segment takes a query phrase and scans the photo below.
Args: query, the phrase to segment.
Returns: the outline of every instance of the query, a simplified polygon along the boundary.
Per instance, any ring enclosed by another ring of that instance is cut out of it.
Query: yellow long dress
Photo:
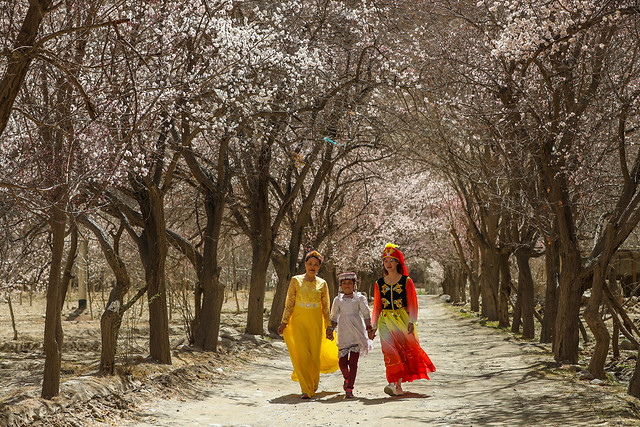
[[[293,276],[289,286],[282,321],[287,324],[283,334],[294,370],[291,376],[292,380],[299,382],[302,393],[306,393],[310,397],[314,396],[318,388],[320,373],[330,373],[338,370],[338,349],[335,339],[331,341],[325,338],[325,325],[330,324],[330,308],[328,287],[326,281],[318,277],[312,282],[304,280],[304,275]]]

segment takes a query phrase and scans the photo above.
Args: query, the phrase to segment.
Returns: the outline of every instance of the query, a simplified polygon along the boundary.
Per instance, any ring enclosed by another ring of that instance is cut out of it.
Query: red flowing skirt
[[[382,310],[378,322],[378,329],[381,343],[381,347],[384,357],[388,383],[394,383],[400,380],[404,382],[411,382],[417,379],[429,379],[428,374],[436,370],[429,357],[419,344],[416,330],[412,333],[408,333],[407,326],[409,322],[409,317],[407,311],[403,309],[397,310]]]

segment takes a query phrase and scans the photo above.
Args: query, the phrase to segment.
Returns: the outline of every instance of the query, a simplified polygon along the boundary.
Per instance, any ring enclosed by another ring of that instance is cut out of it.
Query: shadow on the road
[[[432,397],[425,394],[410,392],[405,392],[405,394],[401,396],[393,396],[376,398],[372,399],[364,397],[360,397],[356,396],[356,400],[360,401],[365,405],[375,405],[389,403],[396,401],[400,401],[410,399],[424,399]]]
[[[475,376],[477,378],[482,378],[487,379],[504,374],[512,373],[518,371],[524,371],[525,373],[522,379],[533,377],[533,379],[538,379],[546,377],[544,373],[539,370],[542,368],[547,368],[548,364],[544,362],[538,362],[533,364],[516,368],[497,370],[485,373],[482,373]]]
[[[347,401],[358,401],[365,405],[376,405],[409,399],[424,399],[432,397],[426,394],[407,392],[404,395],[400,396],[373,398],[361,397],[356,395],[353,399],[346,399],[344,393],[323,391],[318,393],[312,398],[308,400],[301,399],[300,394],[291,394],[285,395],[269,400],[269,403],[274,404],[298,404],[308,402],[313,402],[329,404],[340,403]]]
[[[344,396],[335,396],[339,394],[338,392],[329,392],[323,391],[318,393],[310,399],[301,399],[301,394],[290,394],[274,398],[269,400],[269,403],[276,404],[296,404],[308,402],[317,402],[330,403],[330,400],[334,400],[338,397],[341,401]],[[332,397],[329,400],[325,399],[327,397]]]

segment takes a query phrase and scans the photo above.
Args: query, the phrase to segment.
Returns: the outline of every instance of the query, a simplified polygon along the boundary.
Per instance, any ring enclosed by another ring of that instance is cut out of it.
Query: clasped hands
[[[326,329],[326,337],[329,341],[334,339],[334,333],[333,335],[334,330],[331,326]],[[372,340],[375,338],[377,329],[371,328],[367,330],[368,338]],[[286,323],[281,323],[278,328],[278,334],[282,335],[284,330],[287,325]],[[414,324],[410,322],[407,327],[409,333],[414,333]]]

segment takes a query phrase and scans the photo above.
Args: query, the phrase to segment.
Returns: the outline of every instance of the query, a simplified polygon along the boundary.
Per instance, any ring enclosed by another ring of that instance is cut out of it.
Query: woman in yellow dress
[[[326,281],[316,276],[322,262],[322,255],[316,251],[311,251],[305,257],[305,274],[294,276],[289,285],[282,321],[278,329],[278,333],[283,335],[294,370],[291,376],[292,380],[299,381],[303,399],[308,399],[315,396],[319,383],[320,373],[329,373],[339,370],[338,357],[338,349],[335,342],[330,317],[330,303],[328,287]]]

